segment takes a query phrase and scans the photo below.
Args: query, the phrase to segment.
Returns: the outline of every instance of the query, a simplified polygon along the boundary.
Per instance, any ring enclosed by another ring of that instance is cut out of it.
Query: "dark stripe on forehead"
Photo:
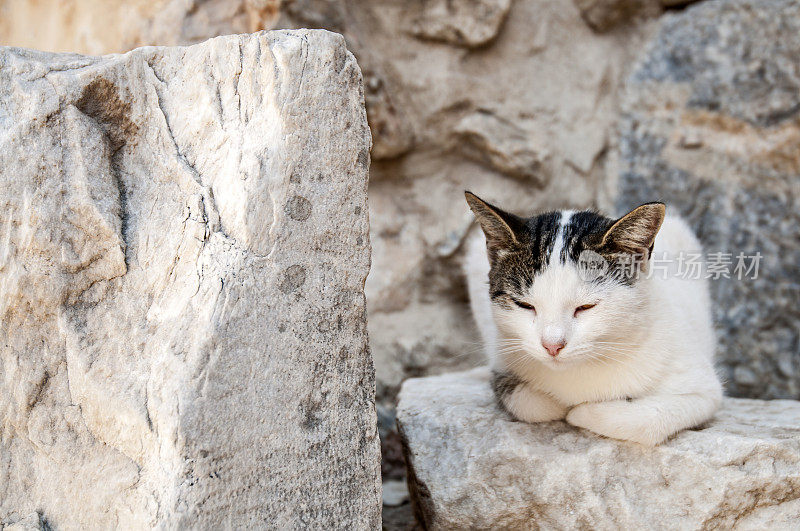
[[[568,259],[576,263],[580,255],[583,251],[594,246],[609,227],[613,224],[613,220],[591,211],[581,211],[573,213],[565,227],[563,227],[563,245],[560,256],[560,262],[565,263]]]
[[[555,245],[559,227],[562,216],[562,212],[551,212],[530,218],[529,218],[526,224],[526,228],[529,232],[529,240],[532,254],[539,258],[540,265],[535,272],[539,272],[547,263],[550,255]]]

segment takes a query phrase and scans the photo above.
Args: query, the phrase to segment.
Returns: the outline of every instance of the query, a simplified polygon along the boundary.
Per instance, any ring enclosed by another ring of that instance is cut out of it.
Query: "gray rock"
[[[374,370],[368,349],[363,288],[370,261],[366,193],[370,144],[359,68],[340,36],[323,31],[288,31],[216,38],[188,48],[142,48],[123,55],[96,57],[49,54],[15,48],[0,48],[0,411],[0,523],[36,511],[54,528],[198,528],[241,527],[375,529],[381,524],[380,458],[374,401]]]
[[[541,165],[547,156],[547,151],[542,147],[543,143],[509,121],[503,119],[488,111],[478,111],[463,118],[454,128],[458,146],[465,155],[485,163],[502,173],[514,177],[528,180],[538,186],[545,185]]]
[[[413,18],[411,33],[421,38],[447,42],[458,46],[475,47],[486,44],[496,37],[510,9],[511,0],[414,0],[411,4],[411,11]]]
[[[37,512],[34,512],[23,518],[12,521],[6,524],[0,523],[0,528],[3,531],[35,531],[46,530],[50,528],[42,521],[41,515]]]
[[[371,153],[373,160],[382,160],[395,158],[408,152],[413,146],[413,134],[402,112],[397,107],[386,87],[383,77],[374,72],[364,70],[365,85],[365,100],[370,128],[373,139],[373,144]]]
[[[618,206],[621,211],[643,201],[662,200],[690,221],[708,252],[731,253],[730,277],[710,282],[720,343],[719,359],[730,395],[766,398],[800,398],[800,372],[792,369],[800,362],[800,268],[800,196],[796,193],[800,184],[800,53],[800,3],[780,0],[755,1],[728,0],[699,3],[678,15],[665,17],[655,38],[629,80],[623,106],[619,147],[621,170]],[[734,274],[738,253],[751,256],[762,254],[757,277]]]
[[[684,431],[652,450],[639,445],[603,438],[560,421],[534,425],[513,421],[497,407],[489,385],[487,369],[478,369],[467,372],[407,380],[401,389],[397,423],[403,436],[409,475],[409,487],[417,516],[431,529],[730,529],[795,529],[800,513],[800,402],[785,400],[766,401],[726,398],[716,417],[701,428]]]

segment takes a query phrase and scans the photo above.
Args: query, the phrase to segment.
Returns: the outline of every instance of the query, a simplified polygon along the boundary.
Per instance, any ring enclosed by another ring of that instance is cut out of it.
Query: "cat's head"
[[[561,211],[525,218],[503,211],[466,191],[466,198],[486,237],[487,250],[491,267],[489,281],[494,317],[503,341],[498,348],[522,351],[550,367],[561,368],[587,361],[618,357],[641,332],[647,321],[649,301],[647,283],[641,273],[646,270],[656,235],[664,219],[665,204],[650,203],[640,206],[619,219],[612,219],[591,211]]]

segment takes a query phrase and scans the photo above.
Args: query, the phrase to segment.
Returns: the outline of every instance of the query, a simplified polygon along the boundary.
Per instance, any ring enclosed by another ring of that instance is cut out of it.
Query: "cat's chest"
[[[640,396],[651,390],[655,384],[656,374],[643,368],[621,364],[616,366],[602,365],[594,367],[584,367],[574,370],[545,370],[541,366],[528,368],[521,376],[530,382],[533,387],[552,396],[565,405],[572,406],[580,403],[621,399]]]

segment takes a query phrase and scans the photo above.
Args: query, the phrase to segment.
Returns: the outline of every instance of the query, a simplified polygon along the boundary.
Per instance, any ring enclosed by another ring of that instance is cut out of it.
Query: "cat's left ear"
[[[658,202],[654,202],[641,205],[619,219],[606,231],[601,241],[601,248],[648,258],[652,250],[655,238],[664,220],[666,208],[665,204]]]

